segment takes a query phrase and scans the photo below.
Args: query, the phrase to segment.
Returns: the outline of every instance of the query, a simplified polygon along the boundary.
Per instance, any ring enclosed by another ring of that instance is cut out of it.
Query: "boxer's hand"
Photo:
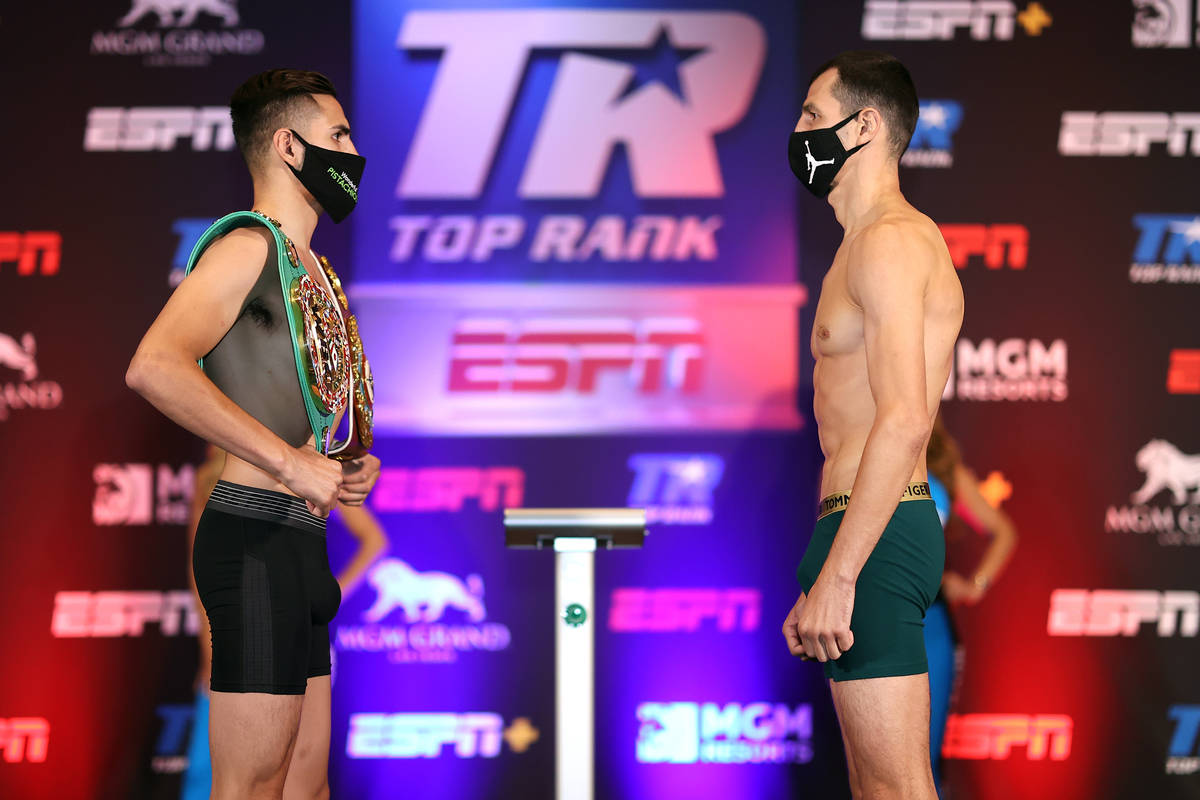
[[[798,656],[803,660],[811,660],[812,658],[805,650],[799,634],[798,624],[806,599],[805,593],[801,592],[798,600],[788,614],[783,624],[783,632],[788,648],[792,655]]]
[[[338,463],[318,453],[312,444],[306,444],[291,450],[291,456],[279,479],[287,488],[306,501],[310,512],[322,516],[327,516],[336,504],[342,484],[342,469]]]
[[[796,626],[801,643],[806,654],[822,662],[836,660],[853,646],[854,638],[850,628],[855,592],[854,585],[850,583],[827,582],[823,576],[819,576],[812,587],[799,613],[799,619]]]
[[[342,463],[342,484],[338,499],[346,505],[359,506],[363,504],[367,495],[379,477],[380,467],[380,460],[372,454],[368,454],[363,457]]]

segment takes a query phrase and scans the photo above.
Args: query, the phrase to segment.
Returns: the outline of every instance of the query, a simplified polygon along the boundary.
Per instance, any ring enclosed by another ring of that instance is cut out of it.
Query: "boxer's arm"
[[[901,224],[879,223],[861,234],[849,253],[848,276],[850,297],[862,307],[864,318],[864,344],[869,385],[876,408],[875,420],[868,435],[848,506],[822,572],[839,583],[852,586],[895,511],[929,437],[930,426],[927,396],[924,337],[924,296],[936,255],[922,236]]]
[[[292,449],[280,438],[230,400],[202,371],[196,362],[213,349],[241,314],[246,297],[258,279],[269,252],[268,233],[260,228],[238,228],[212,244],[170,298],[137,347],[126,374],[126,383],[165,415],[194,434],[279,478],[291,467]]]

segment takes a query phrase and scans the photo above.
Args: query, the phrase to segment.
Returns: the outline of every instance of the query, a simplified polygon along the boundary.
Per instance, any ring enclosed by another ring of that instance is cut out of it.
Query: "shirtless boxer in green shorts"
[[[789,161],[801,183],[831,204],[845,235],[823,284],[813,326],[814,414],[825,462],[822,474],[820,518],[797,574],[804,589],[782,627],[791,653],[823,662],[841,725],[854,797],[936,800],[929,758],[929,693],[922,627],[924,614],[938,592],[944,559],[943,532],[926,483],[925,448],[948,374],[963,313],[962,290],[937,225],[906,202],[899,189],[898,164],[914,130],[919,110],[915,89],[906,68],[889,55],[859,51],[843,53],[816,71],[789,146]]]

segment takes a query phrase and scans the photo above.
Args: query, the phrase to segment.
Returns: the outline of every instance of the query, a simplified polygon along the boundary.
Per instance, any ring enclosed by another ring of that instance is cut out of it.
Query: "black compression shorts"
[[[211,689],[220,692],[261,692],[275,694],[304,694],[307,678],[331,674],[328,626],[340,605],[340,589],[328,565],[324,519],[309,512],[304,501],[291,495],[220,481],[215,487],[198,525],[193,554],[193,568],[198,591],[210,623],[213,655]]]

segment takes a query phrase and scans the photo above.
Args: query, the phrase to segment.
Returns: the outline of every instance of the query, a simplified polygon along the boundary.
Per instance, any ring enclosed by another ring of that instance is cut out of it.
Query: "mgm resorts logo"
[[[401,559],[387,558],[375,565],[368,574],[368,582],[376,593],[376,601],[361,615],[365,625],[338,625],[336,640],[338,650],[385,654],[391,663],[453,663],[461,652],[484,651],[494,652],[506,649],[511,644],[511,633],[507,625],[487,621],[482,577],[472,574],[463,579],[445,572],[419,572]],[[384,624],[397,611],[403,620],[403,624]],[[441,621],[448,613],[466,620],[447,623]]]
[[[209,65],[215,56],[232,55],[252,56],[261,53],[265,45],[265,36],[261,30],[241,27],[236,0],[133,0],[130,10],[117,21],[114,28],[93,32],[90,48],[90,54],[123,57],[140,56],[145,66],[205,67]]]
[[[637,762],[642,763],[692,764],[758,764],[809,763],[813,757],[813,725],[811,704],[802,704],[793,708],[784,704],[763,702],[745,703],[645,702],[636,707],[639,727],[636,749]]]
[[[1161,546],[1200,545],[1200,455],[1187,455],[1169,441],[1154,439],[1143,446],[1136,455],[1136,466],[1146,475],[1142,487],[1131,494],[1131,504],[1109,506],[1105,516],[1105,532],[1153,534]],[[1154,502],[1165,490],[1167,497]]]
[[[1014,338],[997,341],[989,338],[976,343],[963,338],[957,342],[953,367],[943,396],[943,400],[982,401],[1065,401],[1068,396],[1068,349],[1065,341],[1059,338],[1048,345],[1039,340]]]

